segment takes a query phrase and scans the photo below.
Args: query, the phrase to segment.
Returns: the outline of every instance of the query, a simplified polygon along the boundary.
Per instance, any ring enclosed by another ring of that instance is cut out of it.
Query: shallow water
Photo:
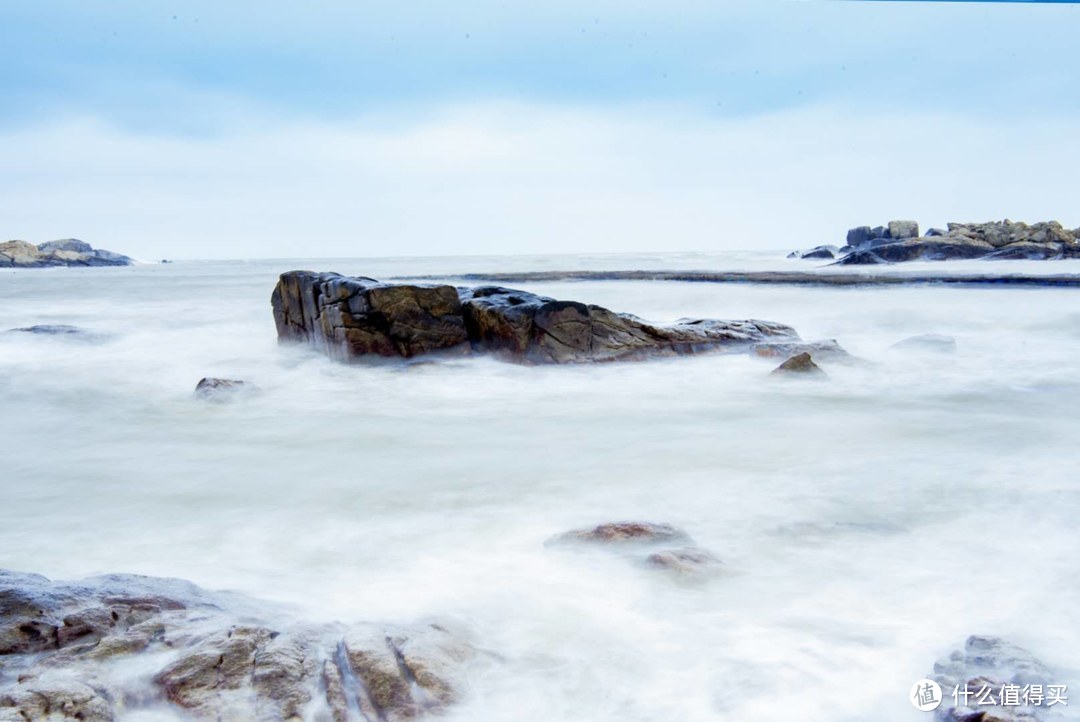
[[[345,366],[276,341],[268,298],[278,272],[303,267],[375,276],[505,270],[660,268],[716,270],[808,267],[748,253],[729,257],[669,256],[263,261],[0,273],[0,327],[69,323],[111,335],[97,343],[14,334],[0,337],[0,406],[7,449],[0,507],[0,566],[66,579],[113,571],[173,576],[291,604],[308,619],[410,621],[435,615],[462,623],[503,660],[475,672],[465,701],[446,720],[928,720],[906,701],[910,685],[972,632],[1007,636],[1080,685],[1080,556],[1077,434],[1080,430],[1080,295],[1076,290],[941,287],[831,288],[638,282],[566,282],[529,285],[527,290],[609,306],[661,322],[685,316],[770,319],[791,324],[807,339],[834,338],[867,364],[828,364],[825,384],[770,378],[775,361],[720,355],[598,366],[527,368],[479,358],[412,365]],[[616,555],[544,548],[544,539],[567,528],[632,517],[674,523],[724,560],[725,574],[696,584],[649,570]],[[227,404],[198,403],[191,390],[206,374],[252,380],[264,393]],[[892,351],[891,343],[927,331],[956,337],[956,354]],[[994,265],[944,264],[944,270],[1074,272],[1076,264],[1018,262]]]

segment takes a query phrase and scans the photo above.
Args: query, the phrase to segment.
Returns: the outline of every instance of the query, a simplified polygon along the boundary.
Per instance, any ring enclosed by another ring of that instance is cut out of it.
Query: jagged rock
[[[821,368],[814,363],[810,354],[805,352],[791,357],[778,366],[772,373],[775,375],[787,375],[794,374],[821,377],[826,377],[827,375]]]
[[[768,342],[756,344],[752,347],[753,355],[763,358],[780,358],[787,359],[800,354],[807,353],[817,358],[841,361],[850,361],[853,357],[834,339],[813,342]]]
[[[296,271],[283,274],[271,298],[280,341],[309,342],[336,359],[351,360],[365,356],[410,357],[437,352],[469,352],[492,353],[509,360],[532,364],[595,362],[689,354],[704,351],[748,351],[752,344],[768,340],[799,340],[792,328],[768,321],[683,320],[671,325],[652,325],[634,316],[576,302],[563,301],[496,286],[457,289],[444,285],[384,284],[369,278],[350,278],[331,273]]]
[[[219,401],[234,397],[243,394],[250,394],[259,392],[258,387],[248,381],[210,377],[205,377],[198,382],[195,389],[196,398]]]
[[[0,680],[0,719],[111,721],[127,700],[138,700],[141,707],[182,709],[191,719],[224,722],[267,720],[360,722],[351,711],[367,705],[370,719],[399,722],[442,710],[460,698],[464,683],[463,670],[475,657],[477,650],[460,635],[436,624],[405,627],[318,625],[282,621],[282,611],[235,596],[208,592],[182,581],[115,574],[74,583],[52,582],[41,576],[0,571],[0,667],[7,673]],[[137,657],[151,673],[148,677],[115,678],[102,663]],[[272,624],[259,616],[277,619]]]
[[[593,527],[578,529],[562,533],[549,540],[547,544],[583,543],[590,544],[655,544],[688,543],[692,540],[685,532],[669,524],[637,521],[625,521],[623,522],[606,523]]]
[[[888,237],[895,240],[899,240],[919,237],[919,226],[916,221],[906,220],[893,220],[888,223]]]
[[[919,350],[932,351],[940,353],[951,353],[956,351],[957,345],[954,337],[938,334],[928,333],[910,337],[893,344],[891,348],[901,350]]]
[[[936,711],[936,718],[941,722],[989,722],[993,720],[1001,722],[1039,722],[1048,708],[1045,698],[1041,704],[1030,704],[989,706],[975,704],[978,695],[987,690],[1000,702],[1002,689],[1007,684],[1022,688],[1026,685],[1042,685],[1044,694],[1049,685],[1061,684],[1060,680],[1055,681],[1047,667],[1029,652],[999,637],[973,635],[967,639],[962,650],[955,651],[935,664],[931,679],[939,684],[942,690],[943,702]],[[968,705],[955,703],[964,699],[962,694],[953,697],[956,689],[969,691]]]
[[[131,265],[134,261],[129,257],[109,251],[93,248],[85,242],[75,239],[65,239],[43,243],[38,246],[19,240],[0,243],[0,267],[31,268],[58,266],[116,266]]]

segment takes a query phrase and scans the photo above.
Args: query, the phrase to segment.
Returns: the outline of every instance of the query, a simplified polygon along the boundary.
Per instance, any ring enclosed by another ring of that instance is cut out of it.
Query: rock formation
[[[363,277],[345,277],[337,274],[294,271],[282,275],[271,297],[279,340],[309,343],[336,359],[351,360],[367,356],[410,358],[429,353],[490,353],[508,360],[529,364],[595,362],[689,354],[706,351],[751,351],[758,343],[799,343],[798,333],[786,325],[760,320],[728,321],[704,319],[684,320],[668,325],[654,325],[632,315],[571,301],[560,301],[526,292],[495,286],[457,288],[447,285],[390,284]]]
[[[0,571],[0,714],[0,720],[35,720],[111,722],[124,711],[182,709],[191,719],[229,722],[314,720],[318,722],[401,722],[443,710],[461,697],[464,670],[478,651],[460,636],[435,623],[406,628],[373,625],[306,625],[279,621],[282,615],[236,596],[209,592],[182,581],[117,574],[71,583],[57,583],[37,575]]]
[[[813,361],[809,353],[803,352],[789,358],[777,367],[772,373],[775,375],[803,375],[823,378],[827,376],[825,372]]]
[[[1080,229],[1068,230],[1056,221],[1028,224],[1006,220],[998,222],[976,223],[948,223],[947,230],[931,229],[921,236],[915,221],[891,221],[888,225],[872,228],[864,226],[848,230],[847,245],[839,250],[842,255],[837,265],[859,265],[902,262],[917,260],[983,259],[996,260],[1080,258]],[[805,253],[797,252],[788,257],[811,258],[828,258],[820,250],[830,247],[820,246]]]
[[[0,243],[0,267],[21,268],[33,268],[63,266],[122,266],[134,264],[133,259],[107,250],[95,249],[89,244],[76,239],[67,239],[47,242],[36,246],[25,241],[17,240]]]
[[[194,394],[197,399],[220,401],[242,395],[250,395],[259,391],[258,387],[250,382],[241,380],[206,377],[197,382]]]

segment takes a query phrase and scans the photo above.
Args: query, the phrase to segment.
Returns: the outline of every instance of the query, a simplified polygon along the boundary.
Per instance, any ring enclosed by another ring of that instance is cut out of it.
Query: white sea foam
[[[793,324],[807,339],[834,338],[867,364],[844,366],[822,361],[831,381],[806,384],[768,376],[776,361],[720,355],[612,365],[526,368],[481,358],[408,366],[341,366],[303,348],[277,346],[268,301],[277,273],[299,267],[375,276],[503,269],[764,267],[757,257],[679,257],[270,261],[0,273],[0,328],[63,322],[114,335],[99,343],[17,334],[0,336],[0,400],[5,446],[0,502],[0,566],[66,579],[114,571],[170,576],[288,603],[312,619],[408,621],[435,615],[464,623],[501,661],[476,672],[465,702],[447,719],[476,720],[896,720],[924,719],[905,699],[911,684],[970,633],[1002,634],[1080,684],[1080,566],[1077,411],[1080,406],[1080,296],[1076,290],[942,287],[828,288],[645,282],[534,283],[528,289],[669,321],[684,316],[769,319]],[[544,539],[568,528],[622,518],[671,522],[723,559],[729,573],[700,584],[685,584],[610,555],[544,548]],[[206,374],[252,380],[264,393],[226,404],[198,403],[191,391]],[[905,337],[930,331],[956,337],[955,355],[890,350]],[[1073,264],[977,265],[977,270],[1075,271]]]

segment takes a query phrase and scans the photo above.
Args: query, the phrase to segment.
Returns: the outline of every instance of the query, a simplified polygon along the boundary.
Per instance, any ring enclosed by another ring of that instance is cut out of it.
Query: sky
[[[0,99],[0,238],[36,242],[69,236],[144,259],[575,253],[797,248],[842,241],[846,228],[912,217],[927,227],[952,221],[1056,219],[1080,227],[1077,172],[1080,167],[1080,6],[1073,4],[790,1],[549,2],[365,2],[358,0],[273,1],[36,0],[0,4]]]

